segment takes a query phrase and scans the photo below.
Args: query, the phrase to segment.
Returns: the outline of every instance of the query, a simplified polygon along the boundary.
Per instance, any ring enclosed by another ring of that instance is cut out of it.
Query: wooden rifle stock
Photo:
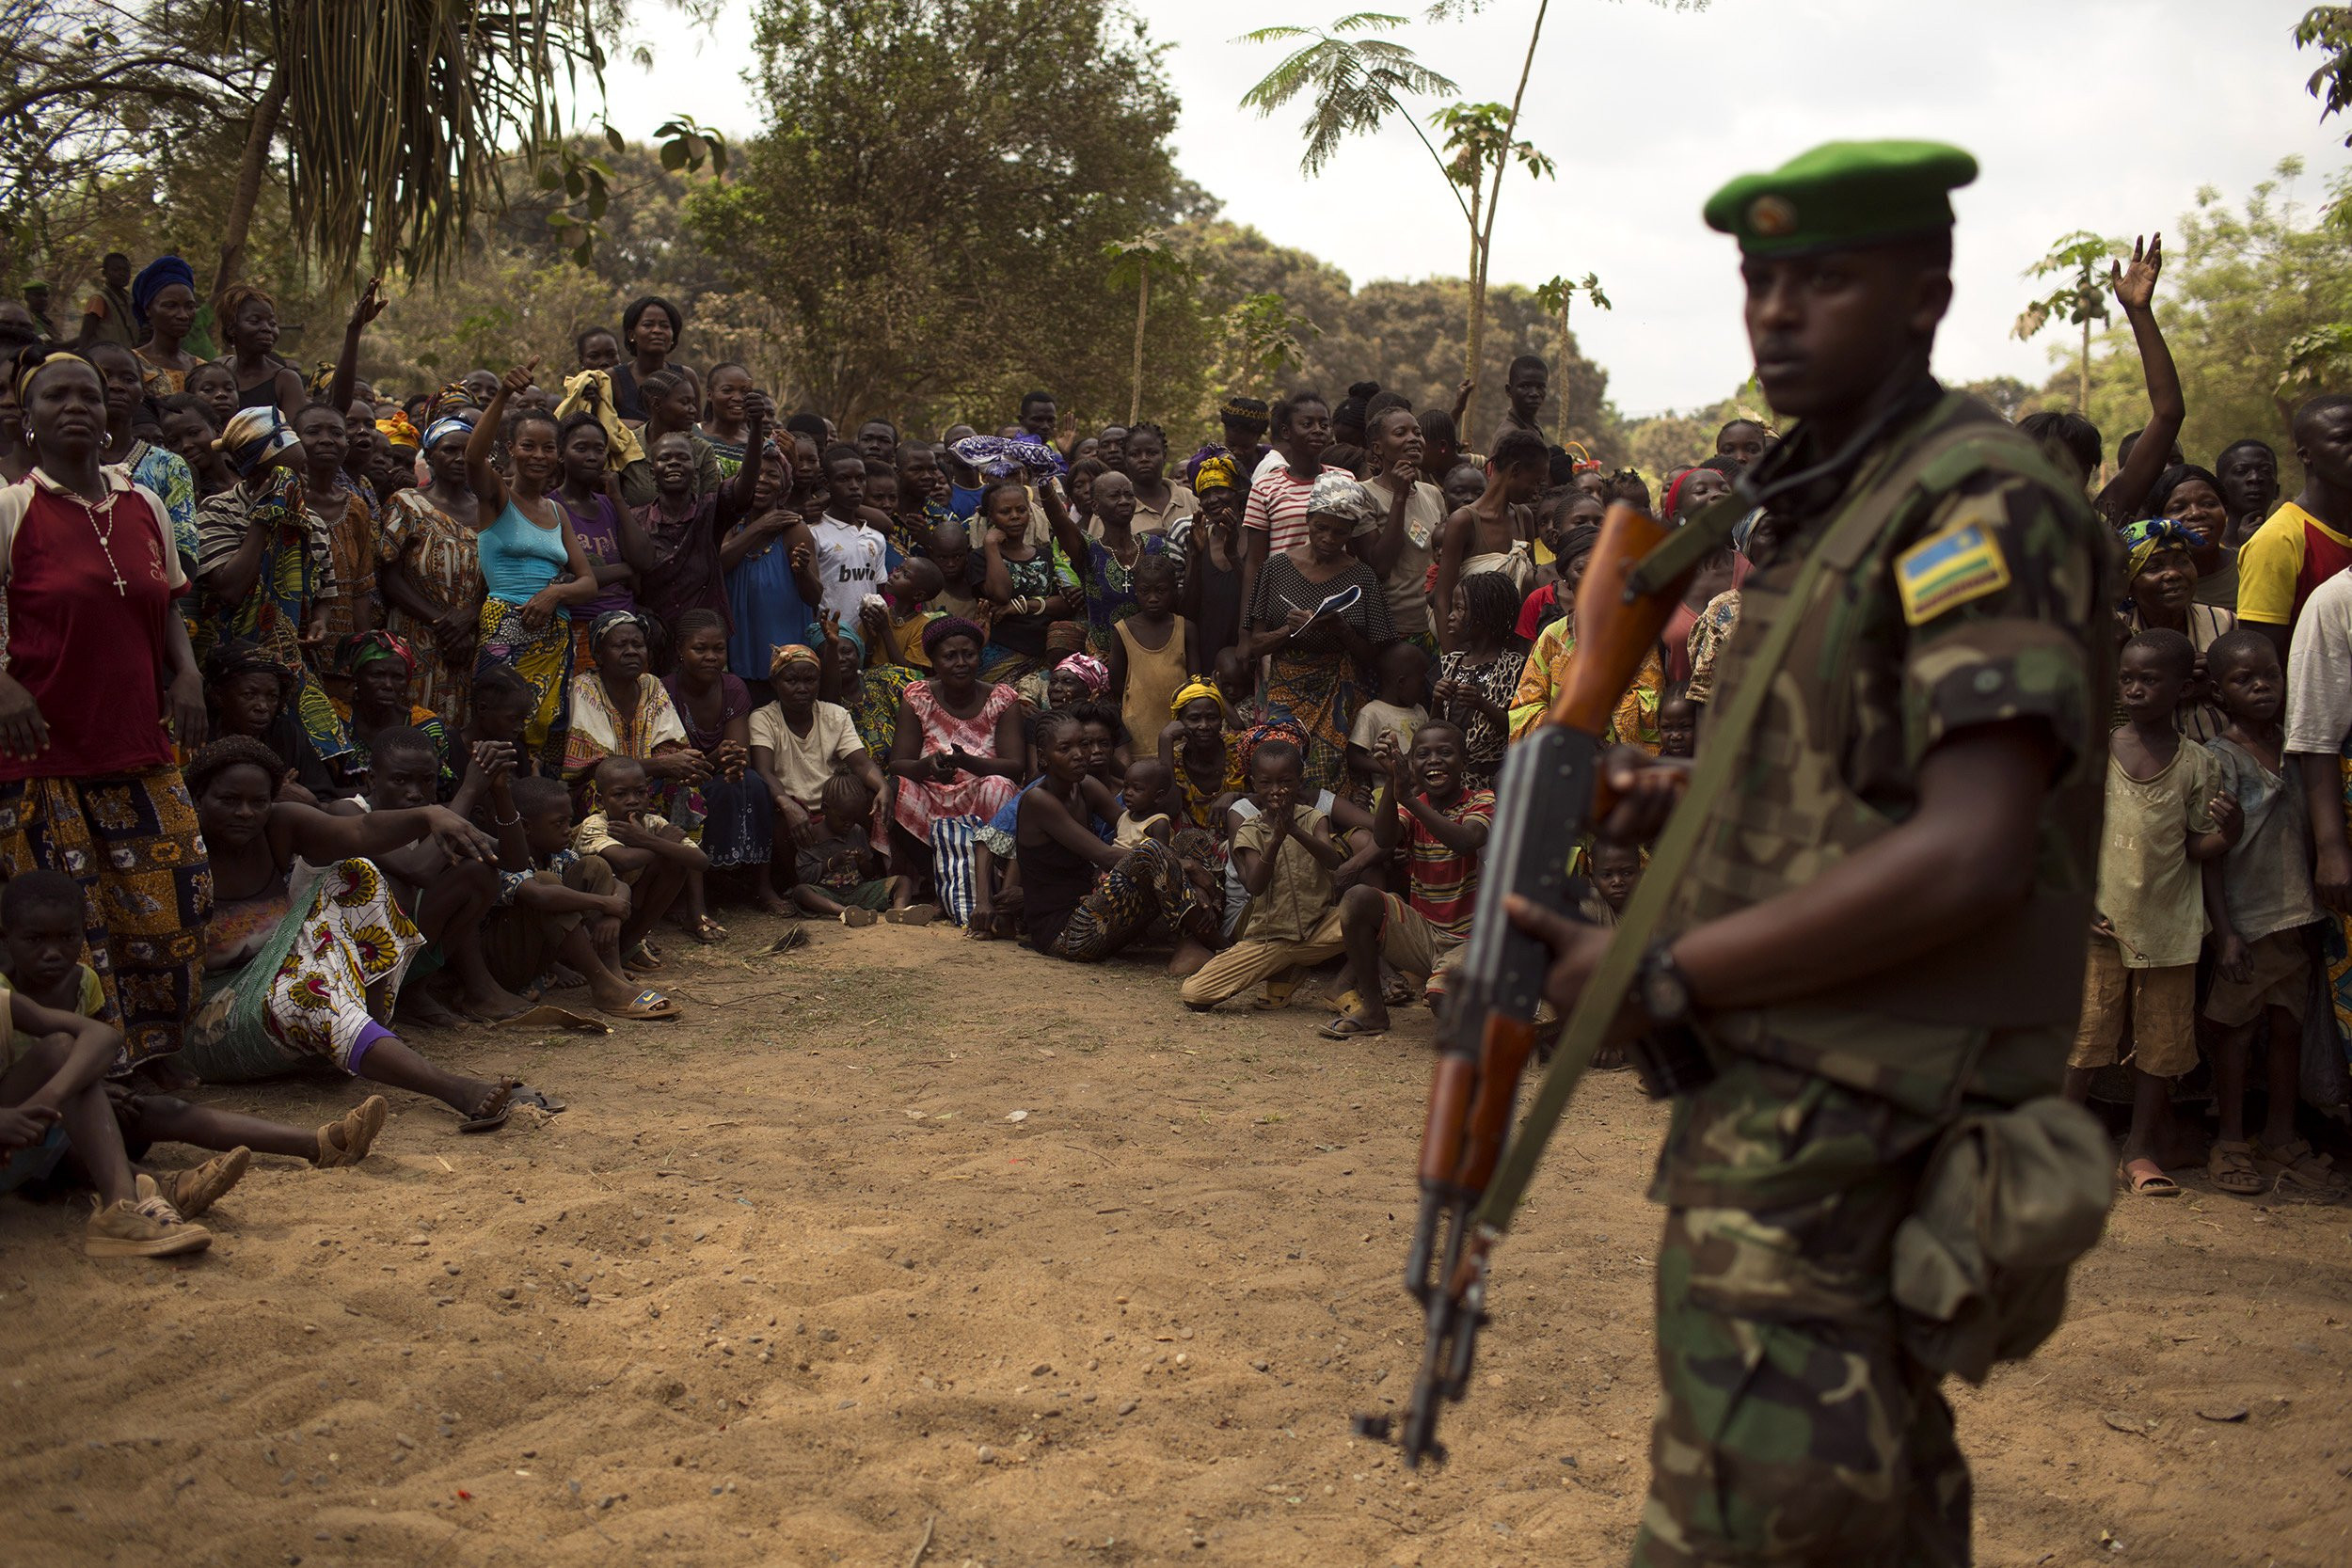
[[[1636,563],[1672,531],[1645,512],[1621,502],[1611,505],[1574,601],[1574,646],[1560,689],[1541,722],[1546,725],[1562,725],[1597,737],[1606,733],[1616,707],[1657,642],[1676,605],[1682,582],[1658,594],[1628,597],[1628,580]]]

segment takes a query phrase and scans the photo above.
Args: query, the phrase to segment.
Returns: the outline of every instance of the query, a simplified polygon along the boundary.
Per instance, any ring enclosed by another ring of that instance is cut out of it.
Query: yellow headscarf
[[[1179,689],[1171,700],[1170,710],[1171,718],[1180,717],[1183,709],[1189,702],[1204,698],[1217,702],[1222,709],[1222,694],[1212,682],[1195,675]]]

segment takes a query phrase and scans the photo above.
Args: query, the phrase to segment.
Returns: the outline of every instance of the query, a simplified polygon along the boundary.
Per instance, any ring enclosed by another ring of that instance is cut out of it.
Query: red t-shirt
[[[48,726],[47,750],[28,760],[0,756],[0,782],[38,778],[88,778],[146,770],[173,762],[172,739],[162,721],[167,636],[175,594],[186,587],[164,504],[119,468],[107,468],[111,492],[95,515],[37,468],[28,480],[0,491],[0,601],[8,672],[29,691]]]
[[[1446,936],[1466,940],[1470,933],[1477,895],[1482,856],[1479,852],[1458,852],[1441,844],[1423,823],[1400,802],[1395,806],[1400,826],[1405,830],[1408,854],[1407,878],[1409,905]],[[1476,821],[1491,825],[1495,809],[1495,793],[1485,788],[1466,788],[1452,806],[1437,808],[1443,816],[1456,824]]]

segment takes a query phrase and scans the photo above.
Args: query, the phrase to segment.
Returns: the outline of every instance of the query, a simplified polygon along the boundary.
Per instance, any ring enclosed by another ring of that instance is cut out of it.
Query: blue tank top
[[[569,563],[561,529],[543,529],[518,511],[510,499],[493,525],[479,534],[479,562],[489,597],[518,606],[527,603],[535,594],[548,586]]]

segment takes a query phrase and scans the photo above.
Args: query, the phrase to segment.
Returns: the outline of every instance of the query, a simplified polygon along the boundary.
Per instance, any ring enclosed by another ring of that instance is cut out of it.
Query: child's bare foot
[[[528,999],[516,995],[501,987],[493,986],[481,993],[462,992],[459,998],[459,1007],[465,1016],[476,1022],[494,1023],[528,1010],[532,1004]]]
[[[769,889],[762,888],[755,891],[754,895],[756,906],[767,914],[787,918],[798,918],[802,911],[787,900]]]
[[[438,1029],[458,1027],[463,1020],[422,987],[404,989],[396,1006],[394,1022],[402,1026]]]

